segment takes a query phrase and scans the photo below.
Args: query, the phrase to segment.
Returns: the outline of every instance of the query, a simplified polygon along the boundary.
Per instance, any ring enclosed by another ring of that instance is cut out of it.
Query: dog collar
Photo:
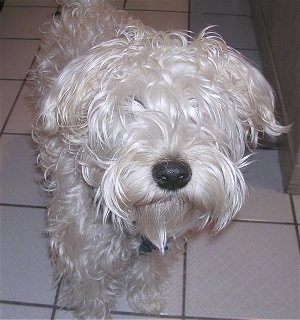
[[[156,250],[155,251],[159,250],[157,246],[154,245],[150,240],[143,236],[141,238],[142,241],[139,247],[139,254],[141,255],[148,254],[152,252],[152,250]],[[168,244],[167,242],[164,248],[164,251],[167,251],[168,249]]]

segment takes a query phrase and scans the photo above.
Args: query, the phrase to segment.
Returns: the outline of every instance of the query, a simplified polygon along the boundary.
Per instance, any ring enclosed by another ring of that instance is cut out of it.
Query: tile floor
[[[226,230],[215,237],[206,232],[194,237],[189,243],[186,252],[174,266],[165,295],[167,302],[165,314],[157,318],[178,319],[300,319],[299,227],[300,219],[300,197],[283,194],[277,150],[260,149],[255,157],[259,160],[245,170],[246,178],[250,186],[249,200],[235,220]],[[34,151],[30,135],[31,115],[24,102],[24,92],[26,88],[26,72],[32,64],[40,39],[39,25],[52,15],[56,7],[54,0],[5,0],[5,5],[0,15],[0,49],[1,53],[0,92],[1,111],[0,116],[0,155],[1,159],[0,172],[1,179],[0,202],[0,319],[72,319],[72,314],[58,308],[57,298],[59,294],[53,287],[45,234],[45,217],[44,198],[34,180],[36,175]],[[216,30],[221,33],[229,44],[238,49],[261,68],[248,2],[243,0],[118,0],[117,5],[126,9],[149,25],[164,29],[172,28],[189,29],[195,32],[208,25],[217,25]],[[122,298],[118,303],[113,314],[113,319],[156,319],[133,313]]]

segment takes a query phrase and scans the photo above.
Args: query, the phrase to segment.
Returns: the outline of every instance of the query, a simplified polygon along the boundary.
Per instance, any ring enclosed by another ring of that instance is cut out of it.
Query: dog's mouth
[[[144,238],[151,243],[150,248],[157,248],[160,252],[164,254],[169,246],[170,246],[173,240],[183,235],[193,224],[193,216],[189,212],[189,206],[183,202],[178,200],[175,204],[174,201],[163,202],[152,204],[148,204],[142,207],[138,207],[135,212],[135,224],[138,231],[142,236]]]

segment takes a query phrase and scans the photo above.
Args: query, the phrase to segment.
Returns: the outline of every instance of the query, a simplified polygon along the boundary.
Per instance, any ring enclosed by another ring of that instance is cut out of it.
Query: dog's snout
[[[174,190],[185,187],[191,179],[192,173],[191,169],[188,163],[184,161],[169,160],[171,161],[161,161],[155,164],[152,169],[152,174],[153,178],[157,185],[163,189],[170,190]]]

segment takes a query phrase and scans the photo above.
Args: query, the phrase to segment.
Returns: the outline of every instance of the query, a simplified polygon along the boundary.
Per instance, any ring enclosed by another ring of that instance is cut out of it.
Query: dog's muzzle
[[[180,160],[165,160],[157,163],[153,166],[152,170],[152,174],[153,178],[157,185],[163,189],[167,190],[171,190],[173,191],[182,188],[186,186],[190,180],[192,176],[192,172],[190,166],[187,162]]]

